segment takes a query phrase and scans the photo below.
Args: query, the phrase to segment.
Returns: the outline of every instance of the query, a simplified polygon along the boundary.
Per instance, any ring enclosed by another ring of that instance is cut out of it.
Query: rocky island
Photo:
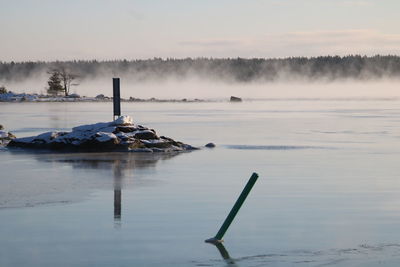
[[[114,121],[110,122],[99,123],[74,127],[71,132],[59,132],[61,131],[48,132],[35,136],[13,139],[8,143],[7,147],[12,148],[14,147],[45,150],[88,152],[106,152],[110,151],[143,152],[177,152],[194,150],[198,148],[183,143],[164,136],[158,136],[155,130],[139,125],[134,124],[131,117],[127,116],[122,116]]]

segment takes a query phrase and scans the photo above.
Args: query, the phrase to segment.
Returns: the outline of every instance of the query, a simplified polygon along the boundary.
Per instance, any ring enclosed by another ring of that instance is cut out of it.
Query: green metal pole
[[[257,173],[253,173],[243,190],[233,207],[222,225],[215,237],[210,239],[206,240],[206,242],[213,243],[217,243],[222,241],[222,238],[231,224],[238,212],[247,197],[258,178],[258,174]]]

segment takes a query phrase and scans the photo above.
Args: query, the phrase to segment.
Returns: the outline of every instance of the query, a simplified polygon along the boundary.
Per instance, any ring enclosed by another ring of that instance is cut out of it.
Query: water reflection
[[[120,222],[121,220],[121,209],[122,203],[121,205],[122,199],[122,181],[123,177],[122,168],[123,168],[120,163],[121,162],[117,160],[116,162],[115,160],[115,165],[113,168],[114,177],[113,181],[114,193],[114,220],[116,224],[115,223],[116,228],[121,226]]]
[[[224,260],[226,262],[227,266],[238,266],[235,261],[235,260],[231,258],[227,250],[223,244],[218,242],[216,243],[208,243],[215,246],[216,246],[221,256]]]
[[[158,162],[172,158],[180,153],[138,153],[116,152],[109,153],[64,153],[38,154],[37,160],[49,162],[69,163],[73,168],[80,169],[89,169],[106,170],[113,169],[114,176],[125,177],[130,172],[135,169],[144,168],[155,167]]]
[[[155,168],[159,162],[170,159],[180,154],[181,153],[125,153],[115,152],[113,153],[34,153],[37,160],[42,162],[71,165],[73,169],[77,169],[96,170],[95,181],[88,178],[85,182],[99,183],[99,180],[104,180],[105,177],[107,180],[100,183],[100,185],[109,184],[112,182],[108,178],[110,174],[113,178],[112,183],[114,194],[114,220],[116,228],[121,226],[122,210],[122,190],[125,186],[133,181],[133,174],[134,170],[149,168]]]
[[[169,159],[179,154],[151,153],[152,154],[146,153],[142,154],[132,153],[84,153],[82,154],[62,154],[49,160],[52,161],[63,162],[71,164],[75,168],[111,169],[113,174],[114,203],[114,221],[117,228],[121,227],[122,193],[124,178],[129,175],[133,175],[133,169],[155,167],[160,160]]]

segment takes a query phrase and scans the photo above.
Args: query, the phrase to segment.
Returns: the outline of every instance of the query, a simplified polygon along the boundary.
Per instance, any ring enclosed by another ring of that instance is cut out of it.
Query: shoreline
[[[92,97],[81,96],[74,94],[69,95],[71,96],[56,96],[56,97],[44,95],[34,94],[28,94],[24,93],[18,94],[10,92],[4,94],[0,94],[0,102],[10,103],[33,102],[113,102],[113,98],[101,95],[100,96]],[[207,102],[215,102],[215,100],[203,99],[197,99],[199,98],[191,99],[186,98],[178,99],[160,99],[152,97],[147,99],[130,97],[129,99],[121,98],[121,102],[143,102],[166,103],[184,103]]]

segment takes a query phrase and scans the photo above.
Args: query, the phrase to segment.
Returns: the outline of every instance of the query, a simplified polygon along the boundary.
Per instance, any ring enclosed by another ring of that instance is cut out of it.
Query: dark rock
[[[162,152],[166,152],[166,150],[161,148],[152,148],[152,150],[151,148],[152,152],[160,152],[158,153]]]
[[[141,140],[142,143],[148,148],[167,148],[171,146],[173,144],[169,141],[165,141],[161,139],[155,140]],[[156,142],[150,142],[152,141],[158,141]]]
[[[139,130],[136,127],[132,126],[118,126],[114,132],[115,133],[122,132],[126,133],[133,132]]]
[[[100,94],[95,97],[97,100],[107,100],[111,98],[109,97],[108,97],[103,94]]]
[[[139,152],[152,153],[153,151],[152,149],[148,148],[135,148],[137,149],[132,149],[132,152]]]
[[[8,133],[8,137],[11,141],[11,139],[15,139],[17,137],[15,135],[9,132]]]
[[[216,145],[213,143],[209,143],[205,145],[205,147],[210,148],[214,148]]]
[[[4,130],[4,129],[3,125],[0,125],[0,130]]]
[[[199,150],[199,148],[198,147],[194,147],[190,145],[181,143],[181,147],[185,150]]]
[[[73,98],[74,99],[81,98],[81,96],[75,93],[71,94],[69,94],[69,95],[65,97],[67,98]]]
[[[158,136],[155,134],[156,133],[150,130],[143,130],[138,132],[136,132],[134,137],[138,139],[142,139],[146,140],[153,139],[158,139]]]
[[[242,99],[238,97],[232,96],[230,98],[230,102],[242,102]]]

